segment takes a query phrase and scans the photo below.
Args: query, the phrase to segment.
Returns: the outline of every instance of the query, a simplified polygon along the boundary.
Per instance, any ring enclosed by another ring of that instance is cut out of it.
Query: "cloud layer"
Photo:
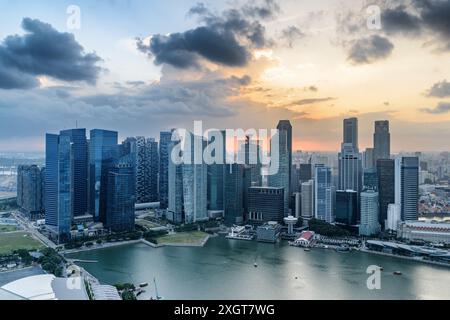
[[[24,36],[15,35],[6,37],[0,46],[0,88],[5,89],[22,89],[35,87],[39,85],[38,76],[48,76],[59,80],[71,82],[78,81],[84,81],[90,83],[95,83],[102,69],[97,64],[102,59],[94,53],[85,53],[83,47],[77,42],[72,34],[59,32],[53,28],[50,24],[28,18],[24,18],[22,22],[22,28],[26,32]]]
[[[372,36],[365,38],[360,39],[355,41],[350,48],[348,54],[348,60],[355,64],[369,64],[375,62],[379,60],[385,59],[390,56],[395,46],[386,38],[376,35],[372,35]]]

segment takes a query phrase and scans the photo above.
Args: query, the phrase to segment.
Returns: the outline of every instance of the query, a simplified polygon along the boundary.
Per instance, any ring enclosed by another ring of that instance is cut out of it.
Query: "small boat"
[[[350,252],[351,248],[350,250],[350,247],[346,246],[341,246],[337,248],[336,247],[336,251],[342,253]]]
[[[255,261],[254,266],[256,268],[258,268],[258,265]]]
[[[392,274],[399,276],[403,275],[402,274],[402,272],[398,271],[396,271]]]
[[[304,251],[306,252],[310,252],[312,250],[308,248],[305,248]]]
[[[382,267],[379,268],[380,271],[384,271],[384,268]]]
[[[144,282],[146,283],[142,283],[138,285],[140,286],[138,287],[143,288],[148,286],[148,283]]]
[[[138,298],[141,294],[145,293],[145,290],[139,290],[136,295]]]

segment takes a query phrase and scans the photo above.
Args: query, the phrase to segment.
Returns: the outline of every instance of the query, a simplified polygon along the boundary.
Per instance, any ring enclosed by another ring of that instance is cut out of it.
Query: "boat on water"
[[[336,250],[337,252],[342,253],[347,253],[351,251],[351,248],[347,246],[339,246],[341,247],[337,247]]]
[[[306,252],[310,252],[312,250],[308,248],[305,248],[304,251]]]
[[[137,298],[138,297],[142,294],[145,293],[145,290],[139,290],[136,294]]]
[[[258,265],[255,261],[254,266],[256,268],[258,268]]]
[[[144,282],[146,283],[142,283],[138,285],[140,286],[138,287],[143,288],[148,286],[148,283]]]
[[[396,271],[392,274],[399,276],[403,275],[402,274],[402,272],[398,271]]]

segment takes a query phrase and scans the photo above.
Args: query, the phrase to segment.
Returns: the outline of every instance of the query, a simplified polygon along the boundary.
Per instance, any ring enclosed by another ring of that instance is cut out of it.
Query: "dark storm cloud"
[[[7,89],[37,87],[39,83],[36,78],[38,76],[49,76],[59,80],[68,81],[85,81],[91,83],[95,83],[99,75],[101,68],[96,65],[101,59],[94,53],[85,53],[83,47],[77,42],[72,34],[66,33],[61,33],[56,30],[49,24],[28,18],[24,18],[22,22],[22,27],[26,33],[22,36],[16,35],[6,37],[0,47],[0,88]]]
[[[407,10],[407,7],[403,5],[400,5],[394,8],[389,8],[383,11],[382,16],[382,22],[383,30],[388,34],[394,34],[417,35],[421,33],[423,25],[421,19],[417,15],[413,14]]]
[[[263,7],[247,6],[243,8],[224,11],[221,15],[214,14],[203,4],[198,4],[189,11],[190,15],[197,14],[203,26],[183,32],[175,33],[168,35],[156,35],[152,36],[148,45],[141,39],[137,39],[137,46],[139,50],[152,56],[156,65],[168,64],[179,69],[200,68],[202,59],[221,65],[232,67],[243,67],[251,60],[251,49],[261,49],[269,46],[273,43],[266,37],[265,28],[261,23],[245,12],[251,8],[255,9],[258,15],[268,17],[268,11],[275,13],[278,7],[274,5],[272,1],[265,1]],[[265,7],[267,11],[261,10]]]
[[[390,56],[395,46],[386,38],[376,35],[372,35],[372,36],[354,41],[348,52],[348,60],[355,64],[369,64],[386,58]]]
[[[430,97],[434,97],[443,98],[450,97],[450,83],[445,80],[441,81],[443,82],[439,82],[433,85],[428,91],[427,95]]]
[[[438,115],[445,114],[450,112],[450,103],[445,102],[441,102],[434,108],[425,108],[421,109],[421,111],[426,113]]]

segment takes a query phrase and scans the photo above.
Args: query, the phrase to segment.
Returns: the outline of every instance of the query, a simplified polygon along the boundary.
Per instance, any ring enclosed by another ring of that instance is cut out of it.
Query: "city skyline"
[[[145,136],[158,137],[159,132],[176,127],[188,128],[196,120],[202,120],[211,128],[272,128],[278,119],[288,119],[293,123],[293,150],[320,151],[339,151],[341,119],[355,117],[359,119],[360,150],[372,145],[373,121],[390,120],[393,154],[402,151],[448,151],[450,85],[447,80],[449,72],[448,35],[444,25],[431,22],[438,12],[448,9],[449,1],[430,1],[427,7],[406,0],[390,4],[383,1],[374,1],[380,8],[381,28],[368,29],[368,4],[361,0],[348,1],[344,4],[324,0],[307,3],[268,0],[264,1],[234,1],[232,5],[224,1],[206,1],[203,5],[193,1],[176,2],[132,1],[96,2],[79,1],[80,28],[69,28],[74,14],[67,11],[70,2],[4,3],[5,9],[0,15],[2,26],[0,33],[0,119],[0,151],[44,151],[43,133],[77,127],[113,129],[122,133],[121,140],[129,136]],[[177,47],[177,37],[190,37],[215,48],[220,43],[219,50],[203,50],[199,47],[182,48],[179,55],[163,44],[170,43]],[[407,17],[411,24],[393,19],[397,14]],[[238,21],[246,27],[225,29],[223,25],[231,26]],[[52,44],[56,40],[65,44],[63,48]]]

